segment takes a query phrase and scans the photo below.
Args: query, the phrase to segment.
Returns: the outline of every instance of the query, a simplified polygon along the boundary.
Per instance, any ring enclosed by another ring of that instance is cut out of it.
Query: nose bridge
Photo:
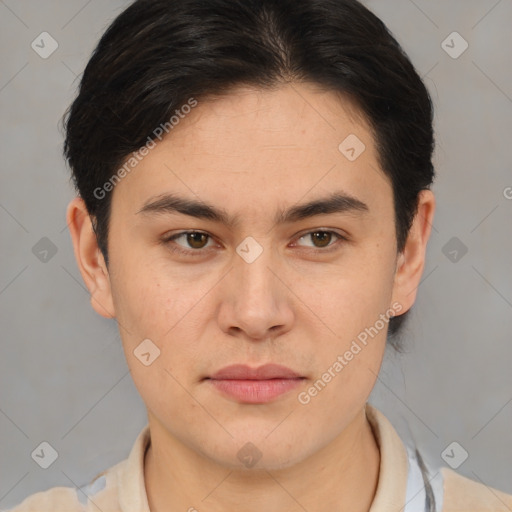
[[[272,250],[268,245],[265,247],[257,242],[259,246],[258,248],[252,241],[245,241],[236,249],[240,257],[235,266],[235,278],[239,283],[235,285],[236,303],[241,308],[257,309],[262,312],[272,306],[276,306],[279,299],[275,296],[280,292],[276,288],[277,283],[274,275],[270,269],[273,265]]]
[[[269,335],[270,330],[275,331],[279,326],[282,330],[289,326],[293,318],[293,314],[287,296],[285,287],[274,274],[279,266],[273,250],[262,242],[245,239],[237,248],[238,255],[234,255],[234,267],[230,273],[231,284],[229,297],[225,297],[221,309],[220,321],[224,330],[244,331],[250,338],[263,338]]]

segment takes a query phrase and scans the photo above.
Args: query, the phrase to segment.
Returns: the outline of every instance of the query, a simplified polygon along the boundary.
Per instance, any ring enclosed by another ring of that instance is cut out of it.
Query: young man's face
[[[322,450],[358,419],[379,372],[385,346],[389,313],[404,313],[413,303],[423,264],[424,251],[433,209],[431,193],[423,193],[419,219],[415,221],[405,254],[397,255],[392,185],[379,168],[374,140],[368,127],[345,100],[302,83],[269,92],[246,88],[222,98],[200,103],[114,188],[109,229],[109,268],[91,263],[82,271],[92,293],[92,303],[100,314],[116,316],[132,377],[148,409],[151,429],[176,444],[226,466],[243,466],[243,448],[255,457],[263,454],[258,467],[284,468]],[[220,369],[237,364],[256,368],[270,363],[285,366],[300,378],[277,372],[282,379],[252,382],[212,378]],[[151,205],[167,195],[209,206],[226,218],[207,218]],[[341,197],[328,208],[299,209],[310,202],[332,200],[336,195]],[[166,241],[173,235],[195,230],[207,235],[185,235]]]

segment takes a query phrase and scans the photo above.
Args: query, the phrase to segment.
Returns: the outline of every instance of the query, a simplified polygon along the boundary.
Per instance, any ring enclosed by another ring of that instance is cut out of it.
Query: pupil
[[[320,244],[315,244],[320,247],[324,247],[328,245],[330,243],[331,239],[331,233],[325,232],[316,232],[312,234],[313,238]]]
[[[188,241],[190,245],[194,248],[202,248],[204,244],[206,236],[208,236],[203,233],[189,233],[188,236]]]

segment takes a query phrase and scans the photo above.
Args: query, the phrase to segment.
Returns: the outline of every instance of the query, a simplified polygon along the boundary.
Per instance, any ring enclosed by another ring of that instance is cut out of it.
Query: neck
[[[377,487],[380,462],[380,452],[363,409],[342,433],[324,448],[294,466],[278,470],[235,470],[224,467],[185,446],[167,432],[161,425],[150,418],[151,444],[146,453],[144,464],[144,475],[149,505],[152,512],[166,512],[178,510],[190,511],[207,509],[211,512],[221,512],[226,510],[261,511],[275,512],[284,510],[300,512],[304,510],[366,512],[370,509]]]

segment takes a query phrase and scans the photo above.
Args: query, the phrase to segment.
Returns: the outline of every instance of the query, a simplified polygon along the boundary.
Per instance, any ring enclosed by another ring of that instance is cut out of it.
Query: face
[[[119,323],[124,349],[134,382],[147,406],[151,426],[190,449],[228,467],[241,467],[240,449],[262,453],[260,467],[282,468],[307,458],[335,440],[361,411],[374,385],[383,356],[389,316],[407,311],[415,295],[407,296],[396,271],[402,262],[397,255],[392,186],[380,169],[371,131],[348,101],[310,85],[296,84],[269,92],[242,87],[230,95],[201,102],[114,188],[109,233],[109,267],[106,282],[93,293],[93,304],[102,315],[108,309]],[[217,375],[220,370],[232,365],[245,365],[253,369],[269,364],[285,366],[274,373]]]

